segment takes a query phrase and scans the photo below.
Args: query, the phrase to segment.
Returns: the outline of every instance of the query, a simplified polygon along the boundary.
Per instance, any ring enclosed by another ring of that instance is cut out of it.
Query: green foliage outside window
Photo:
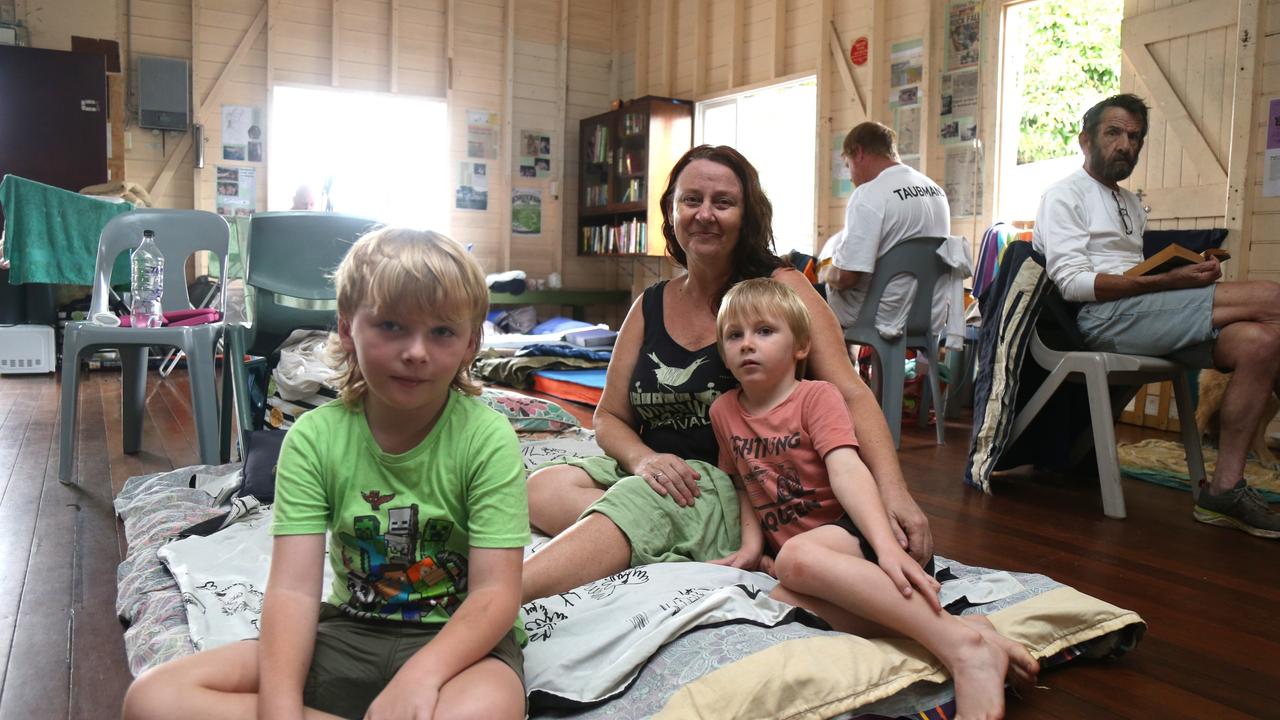
[[[1098,99],[1119,92],[1120,68],[1120,29],[1124,4],[1115,0],[1042,0],[1027,7],[1024,39],[1025,60],[1021,74],[1023,112],[1021,117],[1017,162],[1021,164],[1070,155],[1076,151],[1082,114]]]

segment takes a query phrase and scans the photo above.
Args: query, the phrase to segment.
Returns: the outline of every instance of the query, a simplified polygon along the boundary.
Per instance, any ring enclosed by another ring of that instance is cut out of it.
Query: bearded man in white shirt
[[[1117,185],[1134,171],[1148,128],[1148,109],[1142,99],[1129,93],[1106,98],[1086,112],[1078,139],[1085,156],[1083,167],[1051,186],[1042,197],[1033,235],[1034,248],[1045,255],[1048,273],[1065,299],[1083,304],[1076,322],[1089,348],[1117,353],[1170,356],[1192,365],[1233,371],[1220,409],[1221,427],[1218,461],[1212,480],[1200,492],[1193,512],[1196,521],[1236,528],[1260,537],[1280,538],[1280,517],[1243,478],[1248,441],[1261,418],[1264,402],[1280,380],[1280,285],[1269,281],[1218,282],[1222,271],[1216,257],[1161,274],[1132,277],[1122,274],[1141,261],[1146,215],[1136,195]]]

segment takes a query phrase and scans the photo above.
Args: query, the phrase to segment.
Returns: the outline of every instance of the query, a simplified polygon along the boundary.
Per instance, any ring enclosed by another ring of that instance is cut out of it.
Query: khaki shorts
[[[359,619],[348,616],[332,604],[322,603],[313,655],[303,694],[304,706],[349,718],[363,717],[368,707],[408,659],[435,637],[445,625]],[[508,632],[489,654],[511,667],[524,685],[522,651],[513,630]]]

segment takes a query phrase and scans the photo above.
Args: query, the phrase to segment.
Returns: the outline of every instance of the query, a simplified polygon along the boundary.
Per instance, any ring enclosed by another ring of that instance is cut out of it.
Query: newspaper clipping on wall
[[[963,68],[976,67],[979,61],[980,47],[980,24],[981,4],[980,0],[953,0],[948,4],[947,23],[947,37],[945,43],[945,58],[944,71],[949,72]]]
[[[945,176],[944,189],[946,193],[952,217],[970,217],[980,213],[983,194],[983,186],[981,162],[981,152],[971,145],[948,147],[945,156]]]

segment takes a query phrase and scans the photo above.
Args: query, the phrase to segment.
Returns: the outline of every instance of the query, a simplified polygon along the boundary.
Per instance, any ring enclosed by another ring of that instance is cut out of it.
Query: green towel
[[[12,175],[6,175],[0,185],[0,202],[5,214],[5,256],[11,263],[9,283],[13,284],[38,283],[92,285],[100,232],[110,219],[134,208],[128,203],[114,203],[53,187]],[[112,284],[127,284],[129,280],[129,255],[122,252],[116,259],[112,271]]]

